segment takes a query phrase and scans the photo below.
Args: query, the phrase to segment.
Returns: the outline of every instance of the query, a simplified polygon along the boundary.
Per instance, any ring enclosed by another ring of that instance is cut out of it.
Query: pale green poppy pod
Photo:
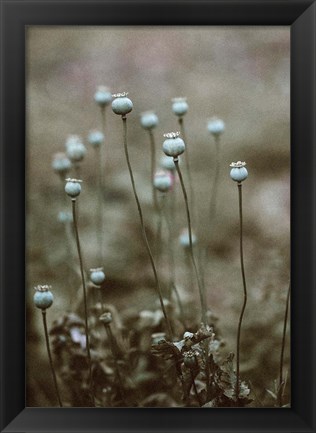
[[[127,114],[131,112],[133,108],[133,104],[131,100],[127,97],[128,92],[126,92],[122,93],[114,94],[113,97],[115,98],[112,103],[112,109],[115,114],[122,115],[122,116]]]
[[[99,147],[104,141],[104,135],[101,131],[95,130],[89,132],[88,139],[89,143],[94,147]]]
[[[154,128],[158,125],[159,119],[158,121],[158,116],[152,111],[148,111],[141,114],[140,119],[141,126],[146,130],[150,130]]]
[[[69,135],[68,136],[65,143],[65,147],[66,149],[71,145],[75,144],[79,142],[82,142],[82,138],[79,135],[73,134]]]
[[[239,183],[245,180],[248,176],[248,172],[245,166],[246,166],[246,163],[244,162],[239,161],[237,162],[232,162],[230,165],[231,169],[230,174],[231,179]]]
[[[54,154],[52,162],[52,167],[55,172],[61,175],[66,175],[70,170],[72,166],[72,164],[70,160],[66,155],[66,154],[62,152],[57,152],[59,153]]]
[[[174,98],[172,101],[172,109],[173,113],[180,117],[181,117],[187,113],[188,109],[188,104],[186,98],[182,97],[178,97],[180,98]]]
[[[182,154],[185,150],[185,144],[183,140],[179,137],[179,132],[174,133],[173,131],[172,133],[168,133],[163,135],[167,138],[166,139],[163,143],[163,150],[166,155],[175,158]]]
[[[35,306],[40,309],[45,310],[50,307],[53,303],[53,299],[54,299],[52,292],[50,291],[51,287],[47,285],[39,285],[35,287],[35,293],[33,298]]]
[[[85,145],[81,142],[72,142],[74,143],[68,145],[67,148],[66,152],[69,159],[73,162],[81,162],[86,154],[86,149]]]
[[[153,183],[154,183],[154,187],[161,192],[167,192],[171,189],[173,184],[171,175],[170,174],[162,170],[155,173]]]
[[[225,128],[225,124],[224,121],[216,117],[213,117],[208,121],[207,128],[210,133],[215,136],[219,136],[220,135],[224,132]]]
[[[78,196],[81,192],[81,182],[83,181],[76,179],[68,179],[70,178],[66,179],[65,191],[69,197],[74,198]]]
[[[96,268],[90,270],[90,279],[92,283],[98,286],[100,286],[105,280],[105,274],[103,270],[103,268]]]
[[[73,218],[71,212],[65,211],[60,211],[58,214],[58,222],[63,223],[65,224],[73,221]]]
[[[170,171],[175,171],[176,169],[176,167],[173,158],[169,156],[165,155],[163,155],[160,160],[160,166],[164,169]],[[179,164],[180,162],[180,157],[179,159]]]
[[[112,95],[108,88],[104,86],[99,86],[96,91],[94,95],[94,99],[97,104],[101,107],[104,107],[110,104],[112,100]]]

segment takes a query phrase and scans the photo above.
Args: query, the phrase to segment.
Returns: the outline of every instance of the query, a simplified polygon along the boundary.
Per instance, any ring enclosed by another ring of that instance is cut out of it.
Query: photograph
[[[26,281],[25,320],[26,407],[47,408],[291,408],[291,217],[290,26],[170,25],[63,26],[29,25],[25,27],[25,90],[26,94],[25,179],[25,261]]]

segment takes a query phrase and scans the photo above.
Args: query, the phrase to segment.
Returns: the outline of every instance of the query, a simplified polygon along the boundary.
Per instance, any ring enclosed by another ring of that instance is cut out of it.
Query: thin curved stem
[[[236,399],[238,400],[239,396],[240,386],[240,344],[241,330],[242,322],[247,302],[247,290],[245,274],[244,266],[243,251],[243,225],[242,202],[242,184],[238,183],[239,200],[240,234],[240,256],[241,270],[243,286],[244,298],[240,316],[238,325],[237,338],[236,362],[237,366],[236,377]]]
[[[194,286],[194,278],[192,274],[192,258],[190,250],[190,246],[189,248],[185,247],[184,254],[184,259],[185,267],[187,271],[186,274],[187,274],[187,278],[186,282],[187,286],[189,289],[189,291],[192,291]]]
[[[282,398],[283,400],[284,386],[283,372],[284,360],[284,354],[286,338],[287,325],[289,309],[290,300],[291,284],[289,284],[286,301],[286,305],[284,318],[283,331],[281,349],[280,359],[279,376],[279,388],[278,393],[279,407],[282,407],[283,403]]]
[[[200,299],[202,314],[202,320],[203,324],[207,325],[206,318],[206,304],[204,292],[202,283],[199,274],[193,251],[192,237],[192,233],[191,220],[188,202],[188,199],[183,179],[179,164],[178,158],[174,158],[174,161],[181,185],[185,203],[187,219],[189,236],[190,250],[190,255],[197,281],[199,290]]]
[[[95,405],[94,400],[93,384],[92,371],[92,361],[91,357],[89,336],[88,317],[87,297],[85,280],[83,267],[83,263],[80,244],[78,229],[77,217],[76,212],[76,200],[74,197],[72,201],[73,225],[74,223],[75,234],[77,249],[79,260],[81,277],[82,281],[83,291],[84,306],[85,320],[85,326],[86,344],[88,360],[89,368],[89,381],[91,398],[93,405]]]
[[[195,208],[195,204],[193,186],[190,164],[189,155],[189,148],[186,135],[183,118],[179,116],[178,123],[179,121],[180,131],[186,146],[185,156],[186,168],[188,179],[189,187],[189,191],[191,206],[191,210],[192,208],[194,213]],[[195,219],[195,215],[193,214],[193,218]]]
[[[163,217],[163,212],[165,204],[165,194],[163,193],[160,198],[159,208],[158,212],[157,230],[156,237],[156,255],[157,259],[158,267],[160,267],[161,258],[162,256],[162,252],[163,248],[162,247],[163,239],[162,235]]]
[[[46,345],[49,361],[50,366],[54,384],[55,389],[58,402],[60,407],[63,407],[59,391],[56,375],[53,364],[49,341],[47,325],[46,314],[46,310],[42,310],[42,314],[44,330],[45,335]]]
[[[132,186],[133,191],[140,219],[142,233],[147,252],[148,253],[154,276],[156,288],[158,294],[161,307],[166,323],[169,336],[172,339],[173,335],[171,324],[167,315],[163,300],[160,284],[157,271],[152,253],[149,244],[144,223],[143,215],[135,184],[134,177],[129,157],[129,154],[127,144],[127,130],[126,117],[122,115],[123,127],[123,135],[124,149],[127,163]]]
[[[171,298],[171,290],[172,292],[174,285],[175,287],[175,261],[173,245],[172,233],[170,221],[167,214],[165,207],[163,210],[164,211],[164,215],[163,215],[166,222],[167,230],[167,243],[168,247],[169,265],[169,285],[168,296],[170,300]]]

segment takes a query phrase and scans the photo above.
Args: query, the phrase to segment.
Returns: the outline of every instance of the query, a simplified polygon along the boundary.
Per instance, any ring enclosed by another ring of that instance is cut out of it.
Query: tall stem
[[[164,213],[164,217],[166,222],[167,228],[167,243],[168,247],[169,265],[169,283],[168,296],[170,300],[171,298],[171,293],[173,289],[174,286],[175,288],[175,263],[174,252],[172,234],[171,226],[170,221],[165,211]]]
[[[175,259],[174,254],[173,241],[172,230],[170,220],[174,222],[173,213],[174,215],[174,197],[169,196],[169,200],[171,197],[171,218],[169,219],[168,215],[164,207],[164,217],[166,222],[168,233],[168,249],[170,269],[169,287],[168,292],[168,298],[171,299],[172,295],[172,291],[174,292],[175,296],[179,309],[180,320],[185,329],[186,327],[184,311],[181,299],[176,285],[175,266]]]
[[[210,202],[209,215],[210,222],[213,223],[214,220],[216,216],[217,195],[220,166],[220,141],[219,137],[216,137],[215,140],[215,171],[213,180],[213,184]]]
[[[214,229],[214,225],[216,216],[217,196],[219,182],[220,162],[220,139],[217,135],[215,138],[215,172],[214,174],[211,195],[209,209],[209,233],[211,237]],[[202,263],[201,270],[203,285],[204,287],[205,281],[205,273],[207,257],[207,243],[202,250],[202,256],[201,261]]]
[[[194,286],[194,280],[192,272],[192,258],[190,248],[185,247],[184,253],[184,257],[185,267],[187,271],[186,274],[187,274],[186,278],[187,278],[186,282],[187,286],[189,289],[189,291],[192,291]]]
[[[85,326],[86,344],[87,352],[89,367],[89,382],[91,398],[93,405],[95,405],[94,400],[93,384],[92,371],[92,362],[90,350],[89,332],[88,321],[88,316],[87,297],[85,279],[84,274],[82,257],[79,237],[76,210],[76,199],[72,197],[72,207],[73,219],[77,249],[79,260],[80,270],[82,282],[83,290],[84,307],[85,317]]]
[[[67,244],[65,250],[65,261],[68,265],[71,271],[77,275],[80,270],[76,269],[75,256],[75,248],[71,221],[67,221],[63,222]],[[65,174],[59,176],[63,186],[62,192],[63,190],[63,202],[66,210],[68,207],[68,203],[67,196],[64,192]],[[72,286],[72,276],[69,272],[67,278],[68,279],[69,287]],[[70,261],[68,259],[70,254]]]
[[[172,189],[169,194],[169,207],[170,209],[169,216],[166,212],[166,218],[169,234],[169,242],[171,258],[171,276],[175,285],[176,279],[176,261],[174,253],[174,245],[175,233],[177,230],[176,208],[177,193],[176,184],[175,174],[173,172],[172,176],[174,176],[174,184]]]
[[[191,209],[193,209],[193,216],[195,219],[194,212],[195,208],[194,201],[194,196],[193,185],[190,166],[189,153],[189,146],[188,146],[186,134],[184,126],[184,122],[182,117],[179,117],[178,122],[179,122],[180,130],[181,134],[186,145],[185,159],[186,165],[186,169],[188,178],[189,188],[189,192],[191,205]]]
[[[101,107],[101,119],[102,131],[104,138],[104,145],[100,144],[96,157],[98,158],[98,213],[98,232],[97,236],[98,236],[99,255],[102,265],[104,261],[103,244],[104,246],[104,234],[103,230],[104,224],[103,208],[104,204],[103,195],[104,183],[104,173],[107,173],[107,168],[108,164],[106,150],[105,146],[106,112],[106,107]]]
[[[157,191],[155,187],[154,186],[154,179],[156,168],[156,147],[155,142],[154,135],[152,130],[149,130],[150,143],[151,149],[151,178],[152,192],[152,196],[155,212],[157,215],[159,212],[159,206],[158,202]]]
[[[242,280],[243,286],[244,298],[242,307],[239,319],[237,335],[236,364],[237,362],[236,383],[236,399],[238,400],[239,396],[240,384],[239,385],[240,375],[240,345],[241,329],[243,317],[245,310],[247,302],[247,290],[245,274],[244,266],[243,251],[243,225],[242,202],[242,184],[238,182],[239,202],[239,208],[240,230],[240,257]]]
[[[101,160],[103,165],[104,173],[107,173],[108,163],[108,155],[106,151],[107,150],[105,145],[106,139],[106,107],[101,107],[101,125],[102,131],[104,138],[104,144],[103,148],[101,152]],[[102,171],[101,181],[101,185],[103,188],[104,184],[104,176]]]
[[[96,154],[96,162],[98,166],[98,183],[97,190],[98,188],[97,210],[97,234],[96,232],[98,247],[98,256],[102,265],[104,260],[103,253],[103,170],[102,145],[101,145],[95,149],[96,151],[95,156]]]
[[[291,285],[289,284],[286,301],[286,305],[284,319],[283,330],[282,341],[280,358],[279,377],[279,388],[278,393],[279,407],[282,407],[283,403],[282,398],[283,400],[284,386],[283,372],[284,358],[284,354],[286,338],[287,325],[289,309]]]
[[[48,333],[46,315],[46,310],[42,310],[42,314],[44,330],[45,335],[46,345],[49,361],[52,375],[56,394],[58,401],[60,407],[63,407],[59,391],[56,375],[53,364],[52,357],[50,349]]]
[[[155,280],[156,288],[158,294],[161,307],[166,322],[168,333],[171,339],[173,335],[171,324],[167,315],[163,300],[160,284],[157,271],[152,253],[149,244],[144,223],[143,215],[135,184],[133,173],[129,157],[129,154],[127,144],[127,130],[126,117],[122,115],[123,127],[123,133],[124,149],[127,163],[132,186],[133,191],[140,219],[142,233],[147,252],[150,260]]]
[[[156,240],[156,259],[157,267],[160,269],[163,258],[163,218],[165,206],[166,197],[166,193],[161,193],[160,197],[159,198],[159,210],[157,226]],[[168,295],[168,299],[170,298]]]
[[[205,325],[207,324],[206,319],[206,305],[203,287],[200,278],[198,270],[193,251],[192,236],[191,220],[188,202],[188,199],[181,171],[179,165],[178,158],[174,158],[174,161],[181,185],[185,203],[187,218],[189,236],[190,250],[191,259],[196,277],[198,285],[202,312],[202,321]]]

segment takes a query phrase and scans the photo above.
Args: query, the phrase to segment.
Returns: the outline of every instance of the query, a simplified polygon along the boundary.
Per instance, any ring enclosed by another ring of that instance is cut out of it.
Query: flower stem
[[[108,159],[106,151],[105,143],[106,139],[106,107],[101,107],[101,127],[104,138],[104,147],[102,148],[103,150],[101,154],[101,160],[104,165],[104,173],[107,173],[108,163]],[[101,181],[101,185],[103,188],[104,184],[104,176],[102,171]],[[100,149],[102,146],[101,144]]]
[[[180,320],[185,329],[186,327],[184,311],[180,296],[176,285],[175,266],[175,259],[174,254],[173,241],[171,225],[170,220],[167,213],[165,207],[163,210],[168,232],[168,249],[170,268],[169,290],[168,291],[168,299],[171,299],[172,295],[172,291],[174,292],[175,296],[179,309]],[[174,214],[174,206],[172,206],[172,211]],[[173,197],[171,197],[172,203],[174,202]],[[171,214],[171,220],[174,221],[174,220]]]
[[[169,194],[169,213],[166,212],[165,217],[167,223],[169,244],[170,260],[171,268],[170,272],[172,280],[175,285],[176,279],[176,265],[174,245],[174,238],[175,238],[174,234],[177,229],[177,224],[175,208],[176,210],[176,201],[177,197],[176,190],[176,183],[174,178],[174,184],[172,189]]]
[[[85,317],[85,326],[86,344],[87,352],[89,367],[89,384],[92,404],[95,406],[94,399],[93,387],[92,368],[92,362],[90,350],[89,333],[88,320],[88,316],[87,297],[85,279],[84,274],[82,257],[79,237],[77,220],[76,209],[76,199],[72,197],[72,204],[73,222],[75,231],[75,235],[80,267],[81,276],[83,289],[84,309]]]
[[[213,223],[216,216],[217,195],[218,189],[219,180],[220,160],[220,141],[219,137],[215,137],[215,154],[216,152],[215,159],[215,171],[213,181],[213,185],[211,197],[210,202],[209,215],[210,223]]]
[[[98,165],[98,225],[97,223],[98,231],[98,243],[99,255],[102,265],[104,261],[103,247],[104,243],[104,235],[103,228],[104,224],[103,209],[104,202],[103,200],[104,178],[104,173],[107,173],[107,161],[105,145],[105,140],[106,118],[106,107],[101,107],[101,119],[102,131],[104,138],[104,145],[100,144],[98,148],[98,152],[96,152],[96,156]]]
[[[60,407],[63,407],[59,391],[56,375],[53,364],[52,357],[50,349],[48,333],[46,315],[46,310],[42,310],[42,314],[44,330],[45,335],[46,345],[49,361],[53,379],[54,384],[57,397],[58,401]]]
[[[95,149],[96,162],[98,165],[98,183],[97,190],[98,188],[97,211],[97,234],[96,232],[98,247],[98,257],[103,265],[103,206],[103,162],[101,145]]]
[[[122,116],[123,126],[123,135],[124,149],[128,168],[132,186],[133,191],[140,219],[142,233],[147,252],[150,260],[155,280],[156,288],[158,294],[161,307],[166,322],[169,338],[172,338],[173,334],[171,324],[167,315],[163,300],[160,284],[157,271],[152,253],[150,247],[148,240],[144,223],[143,215],[135,184],[134,177],[129,157],[127,142],[127,131],[126,116]]]
[[[247,302],[247,290],[245,274],[244,266],[243,251],[243,225],[242,202],[242,184],[238,181],[239,205],[240,232],[240,257],[242,280],[243,284],[244,298],[242,307],[239,319],[237,335],[236,364],[237,362],[236,383],[236,396],[237,402],[239,397],[240,383],[239,385],[240,377],[240,345],[241,329],[243,317],[245,310]]]
[[[187,141],[183,118],[179,116],[178,120],[181,134],[186,145],[185,160],[186,164],[186,168],[188,179],[190,195],[191,207],[191,209],[195,209],[194,204],[193,181],[192,183],[192,181],[190,165],[189,154],[189,147]]]
[[[215,138],[215,171],[213,179],[212,189],[209,208],[209,228],[210,238],[214,229],[214,224],[216,217],[217,195],[219,182],[220,162],[220,139],[217,135]],[[202,254],[201,263],[202,261],[201,271],[203,286],[204,288],[205,282],[205,273],[207,257],[207,244],[206,242],[202,250]]]
[[[157,215],[159,212],[159,207],[158,202],[157,191],[155,187],[154,186],[154,179],[156,168],[156,148],[154,135],[152,130],[149,130],[150,143],[151,149],[151,178],[152,192],[152,196],[155,212]]]
[[[168,291],[168,298],[170,301],[171,297],[171,293],[175,284],[175,262],[173,246],[172,238],[172,234],[170,221],[168,215],[166,211],[166,207],[162,208],[163,215],[162,215],[166,223],[167,233],[167,250],[169,261],[169,281],[168,286],[169,284]]]
[[[202,321],[206,326],[206,307],[205,296],[201,280],[199,274],[193,251],[192,236],[191,220],[188,202],[188,198],[179,164],[178,158],[174,157],[174,161],[181,185],[185,203],[186,209],[188,228],[189,235],[190,251],[191,259],[198,284],[200,299],[202,314]]]
[[[72,221],[69,221],[65,222],[65,232],[68,245],[67,248],[68,258],[70,252],[71,256],[71,257],[73,265],[73,270],[75,274],[79,277],[80,277],[80,272],[78,264],[76,262],[76,248],[75,243],[74,234],[72,226]]]
[[[283,368],[284,362],[284,352],[285,348],[287,324],[289,309],[291,285],[289,284],[286,301],[286,305],[284,319],[283,330],[282,341],[280,358],[279,381],[279,388],[278,393],[279,407],[282,407],[283,403],[282,401],[283,397],[284,389]]]
[[[192,290],[194,286],[194,279],[192,273],[192,261],[190,249],[186,247],[184,253],[184,259],[185,267],[187,271],[186,273],[187,275],[187,279],[186,283],[189,291],[193,291]]]
[[[165,194],[162,194],[160,198],[160,202],[159,204],[157,228],[156,239],[156,254],[158,266],[159,269],[162,257],[163,247],[162,249],[163,239],[162,233],[163,219],[163,214],[165,203]]]
[[[74,240],[71,221],[68,220],[63,223],[65,232],[66,240],[67,244],[65,250],[65,263],[67,263],[71,271],[75,274],[80,276],[80,273],[75,261],[75,249]],[[66,194],[64,192],[65,174],[60,177],[63,187],[63,203],[67,209],[68,207],[68,202]],[[68,279],[69,287],[72,286],[72,276],[69,272],[67,278]],[[68,259],[70,254],[70,260]]]

